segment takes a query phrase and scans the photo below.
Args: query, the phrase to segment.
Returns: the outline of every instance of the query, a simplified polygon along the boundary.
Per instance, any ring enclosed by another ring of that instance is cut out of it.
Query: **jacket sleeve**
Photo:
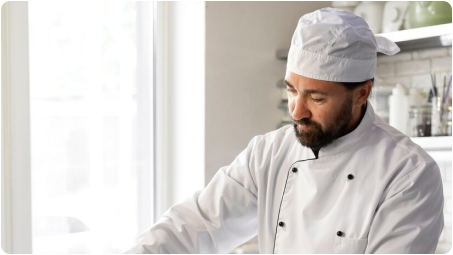
[[[377,209],[369,231],[368,240],[368,244],[365,253],[426,253],[434,253],[441,233],[444,225],[443,216],[443,191],[439,168],[433,161],[422,163],[413,170],[391,184],[387,193]]]
[[[249,159],[253,149],[253,139],[247,149],[242,152],[233,162],[230,166],[221,168],[204,190],[197,192],[192,196],[170,208],[154,225],[139,236],[132,248],[124,253],[227,253],[257,235],[258,228],[257,223],[257,204],[256,193],[249,167]]]

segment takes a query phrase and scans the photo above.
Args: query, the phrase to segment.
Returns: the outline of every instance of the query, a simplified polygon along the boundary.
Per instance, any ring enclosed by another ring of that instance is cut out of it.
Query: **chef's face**
[[[293,120],[294,128],[296,136],[301,144],[312,149],[319,149],[329,144],[336,139],[353,130],[360,120],[360,108],[366,100],[356,100],[361,96],[354,90],[347,90],[342,84],[335,82],[316,80],[292,73],[288,72],[285,78],[287,89],[289,112]]]

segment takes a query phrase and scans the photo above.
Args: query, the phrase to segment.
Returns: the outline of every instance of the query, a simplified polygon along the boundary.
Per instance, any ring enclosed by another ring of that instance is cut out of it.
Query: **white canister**
[[[361,1],[332,1],[332,7],[340,9],[353,13],[355,8],[360,2]]]
[[[382,28],[382,32],[385,33],[392,32],[404,29],[405,26],[404,22],[408,13],[409,2],[405,1],[389,1],[385,3],[383,19]]]
[[[376,1],[363,1],[359,4],[358,4],[354,10],[354,14],[355,14],[361,17],[368,23],[370,28],[373,32],[375,34],[377,34],[381,32],[382,23],[384,8],[386,2]]]
[[[397,84],[395,88],[392,91],[392,95],[389,96],[389,124],[397,129],[406,135],[410,135],[409,128],[408,129],[409,123],[409,105],[408,96],[406,95],[406,91],[403,85]]]

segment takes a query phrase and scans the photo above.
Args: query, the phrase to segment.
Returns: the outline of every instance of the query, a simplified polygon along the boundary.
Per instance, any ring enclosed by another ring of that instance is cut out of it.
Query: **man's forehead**
[[[307,88],[301,89],[301,91],[307,94],[318,94],[326,96],[330,94],[326,92],[328,91],[324,91],[324,89],[320,89],[316,87],[318,86],[314,86],[311,88]],[[295,88],[291,83],[285,80],[284,81],[284,82],[288,87]]]

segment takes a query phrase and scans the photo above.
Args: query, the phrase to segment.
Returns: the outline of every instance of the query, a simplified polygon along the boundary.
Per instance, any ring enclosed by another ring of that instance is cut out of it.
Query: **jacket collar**
[[[347,149],[355,144],[364,137],[371,128],[374,122],[375,114],[374,110],[369,102],[367,102],[366,111],[359,125],[351,132],[346,135],[339,138],[334,141],[329,145],[321,149],[319,152],[318,158],[321,158],[339,153]]]

